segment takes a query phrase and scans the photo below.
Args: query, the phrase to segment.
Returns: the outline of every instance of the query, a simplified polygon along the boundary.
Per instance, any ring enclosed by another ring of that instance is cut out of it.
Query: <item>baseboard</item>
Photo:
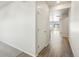
[[[41,57],[40,54],[42,54],[45,50],[46,52],[47,47],[48,49],[49,44],[43,48],[38,54],[37,57]]]
[[[1,41],[4,43],[14,48],[27,54],[33,57],[36,57],[36,55],[34,55],[21,49],[17,48],[14,46],[4,41]]]
[[[62,37],[67,40],[69,46],[73,55],[73,58],[74,56],[71,46],[69,41],[69,37]]]

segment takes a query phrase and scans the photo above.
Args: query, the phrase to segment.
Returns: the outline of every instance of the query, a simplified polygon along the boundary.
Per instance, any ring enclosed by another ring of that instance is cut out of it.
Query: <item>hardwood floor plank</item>
[[[52,31],[51,36],[50,44],[46,47],[39,53],[38,57],[73,57],[73,54],[69,43],[69,39],[66,37],[61,37],[60,32],[58,31],[54,32],[53,33]]]

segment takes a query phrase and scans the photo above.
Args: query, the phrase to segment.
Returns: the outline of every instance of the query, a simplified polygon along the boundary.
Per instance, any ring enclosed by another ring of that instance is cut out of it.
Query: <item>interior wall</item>
[[[68,16],[66,17],[62,17],[64,18],[60,19],[60,31],[62,36],[65,37],[69,37],[69,17]]]
[[[56,15],[55,13],[56,11],[52,8],[54,7],[50,8],[50,15],[49,19],[51,20],[49,20],[52,24],[50,27],[50,32],[54,29],[53,25],[55,25],[51,22],[53,22]]]
[[[78,2],[74,2],[76,1],[72,2],[71,6],[70,19],[70,32],[69,33],[70,39],[69,39],[72,50],[75,57],[79,57],[79,2],[77,1]]]
[[[38,55],[38,54],[42,49],[48,45],[49,41],[49,10],[48,5],[44,2],[37,2],[37,20],[36,18],[37,24],[37,45],[36,43],[37,47],[37,53],[36,51],[37,55]]]
[[[33,56],[35,56],[35,24],[36,26],[35,21],[35,17],[36,19],[35,13],[36,11],[35,6],[36,8],[35,2],[14,2],[9,5],[1,9],[0,10],[0,41],[7,43],[9,45],[22,51]]]

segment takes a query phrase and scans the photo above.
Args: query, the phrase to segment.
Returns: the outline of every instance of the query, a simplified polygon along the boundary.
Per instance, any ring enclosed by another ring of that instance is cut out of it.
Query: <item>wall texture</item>
[[[4,8],[0,9],[0,41],[4,42],[10,45],[11,46],[12,46],[24,52],[33,56],[35,56],[35,13],[36,15],[35,11],[36,13],[35,8],[35,2],[14,2]]]
[[[70,39],[69,39],[72,50],[75,57],[77,57],[78,56],[79,58],[79,2],[72,2],[71,6],[70,19],[70,34],[69,32]]]
[[[36,18],[37,24],[37,45],[36,43],[37,50],[36,54],[38,54],[42,49],[48,45],[49,41],[49,10],[48,5],[44,2],[37,2],[37,20]]]
[[[69,17],[67,16],[68,17],[63,17],[60,21],[60,27],[61,35],[64,37],[69,37]]]

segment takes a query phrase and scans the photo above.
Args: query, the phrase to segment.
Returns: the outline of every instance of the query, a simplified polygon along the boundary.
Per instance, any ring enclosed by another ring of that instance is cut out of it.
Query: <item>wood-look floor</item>
[[[62,37],[59,31],[52,31],[51,34],[50,44],[46,47],[39,53],[38,57],[73,57],[73,54],[68,40],[70,40],[66,37]],[[29,54],[22,53],[16,57],[32,57],[28,55]]]
[[[68,39],[69,40],[68,38],[64,37],[62,37],[59,31],[52,31],[51,34],[50,44],[39,53],[38,57],[73,57],[73,54],[70,47],[69,43]],[[10,57],[15,57],[13,56],[20,57],[31,57],[31,56],[14,48],[0,41],[0,57],[7,57],[5,56]]]
[[[59,31],[52,31],[51,33],[51,37],[50,44],[39,53],[38,57],[73,57],[73,54],[69,43],[68,38],[62,37]]]

